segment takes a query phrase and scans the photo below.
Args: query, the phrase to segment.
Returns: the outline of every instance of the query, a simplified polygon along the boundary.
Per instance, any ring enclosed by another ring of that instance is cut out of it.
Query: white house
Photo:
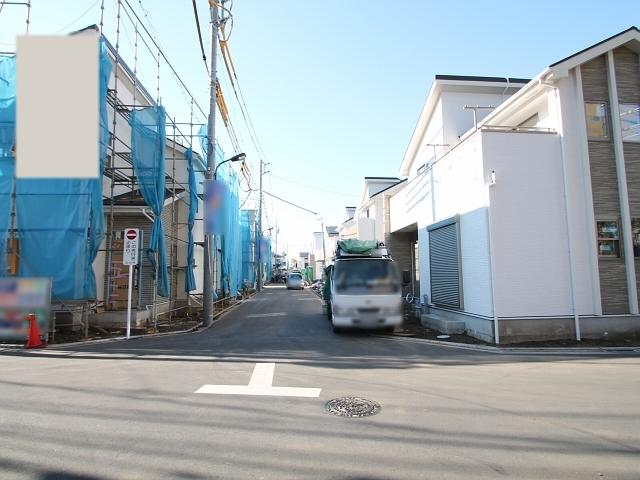
[[[637,181],[640,177],[640,74],[639,70],[640,32],[634,27],[551,65],[530,81],[503,78],[436,76],[401,166],[400,174],[409,178],[401,190],[391,198],[391,233],[414,228],[419,238],[420,291],[433,311],[423,320],[445,331],[465,330],[472,335],[490,341],[514,342],[532,339],[597,338],[640,333],[637,274],[640,259],[640,192]]]
[[[419,292],[419,273],[417,243],[417,232],[411,228],[391,232],[390,201],[394,195],[401,191],[407,181],[395,177],[365,177],[359,197],[358,205],[347,209],[348,220],[343,223],[340,232],[342,238],[356,238],[360,240],[372,240],[385,243],[388,249],[401,270],[409,270],[412,275],[411,285],[405,286],[404,293],[412,292],[416,296]]]

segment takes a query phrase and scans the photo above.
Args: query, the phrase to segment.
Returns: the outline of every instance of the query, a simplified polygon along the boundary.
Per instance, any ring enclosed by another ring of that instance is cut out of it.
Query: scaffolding
[[[105,0],[101,0],[99,9],[100,23],[72,33],[79,34],[92,30],[100,35],[113,65],[106,95],[107,110],[109,118],[109,135],[102,181],[102,192],[105,223],[105,235],[95,262],[98,294],[95,298],[77,303],[81,309],[82,327],[88,332],[90,314],[119,310],[123,307],[117,302],[118,256],[121,251],[120,236],[124,227],[136,227],[143,231],[143,245],[147,244],[148,232],[154,217],[141,195],[133,161],[130,128],[132,113],[137,110],[161,105],[161,71],[168,69],[190,108],[188,121],[181,122],[167,112],[165,120],[166,130],[165,161],[165,195],[162,217],[166,242],[170,292],[168,297],[158,296],[158,267],[158,252],[150,263],[143,254],[135,278],[137,312],[142,314],[140,320],[156,329],[161,321],[171,322],[185,310],[202,307],[201,292],[185,292],[180,280],[187,269],[184,252],[188,243],[186,232],[188,225],[185,214],[189,193],[187,150],[193,150],[195,170],[202,181],[205,167],[201,156],[196,151],[201,143],[200,127],[206,124],[207,115],[167,57],[147,25],[128,0],[111,0],[115,6],[115,45],[104,36],[105,14]],[[218,82],[217,89],[217,102],[234,149],[238,149],[237,137],[228,116],[228,110]],[[155,95],[151,94],[141,80],[142,56],[155,65]],[[215,290],[222,291],[220,282],[221,256],[214,253],[213,273]],[[123,58],[121,41],[127,40],[133,51],[132,69]],[[27,8],[26,30],[28,34],[31,11],[31,1],[18,2],[0,2],[5,5],[19,5]],[[15,207],[12,207],[9,246],[17,233],[15,226]],[[203,244],[195,239],[196,258],[202,258]],[[202,237],[202,218],[195,218],[197,237]],[[249,183],[250,174],[244,164],[240,170]],[[198,187],[199,204],[203,199],[203,191]],[[217,308],[227,304],[229,300],[221,299]],[[68,307],[72,302],[60,301],[61,305]],[[104,271],[100,273],[99,263],[104,265]],[[126,33],[133,31],[133,39]],[[216,150],[221,154],[217,141]]]
[[[188,97],[190,109],[189,122],[178,122],[175,117],[166,114],[165,203],[162,214],[165,223],[164,234],[167,241],[167,250],[170,290],[169,297],[161,298],[158,294],[158,268],[153,268],[151,300],[150,305],[146,305],[144,293],[149,287],[143,284],[150,279],[144,272],[149,263],[143,261],[137,271],[138,311],[142,308],[150,309],[150,323],[157,328],[159,319],[163,318],[171,322],[179,311],[199,305],[198,298],[201,294],[186,292],[186,299],[181,296],[180,273],[186,271],[186,265],[179,254],[180,246],[188,242],[183,234],[188,222],[180,217],[180,204],[189,190],[187,168],[186,151],[198,144],[198,127],[204,123],[194,122],[196,107],[205,120],[206,115],[145,24],[127,0],[117,0],[115,46],[102,35],[114,64],[114,73],[107,96],[112,121],[110,146],[104,173],[105,179],[108,183],[108,195],[104,195],[107,224],[106,232],[103,306],[105,310],[119,309],[112,300],[114,292],[115,264],[114,257],[119,251],[116,235],[124,228],[123,222],[136,215],[129,206],[141,206],[138,216],[145,223],[146,231],[153,216],[148,208],[142,206],[142,201],[131,155],[131,145],[126,135],[133,110],[158,106],[161,102],[161,66],[166,65]],[[139,78],[139,56],[145,53],[155,60],[155,97],[150,94]],[[120,55],[121,35],[126,35],[126,24],[133,28],[133,70]],[[205,168],[196,153],[195,158],[199,173]],[[104,19],[102,15],[99,30],[103,33]],[[158,266],[158,252],[153,263]],[[100,8],[103,13],[104,0]]]

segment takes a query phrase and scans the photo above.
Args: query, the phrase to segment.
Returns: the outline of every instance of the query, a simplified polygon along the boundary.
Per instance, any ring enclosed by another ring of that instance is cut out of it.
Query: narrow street
[[[637,374],[640,358],[588,357],[519,357],[428,345],[417,340],[386,338],[364,333],[333,334],[316,297],[309,291],[288,291],[282,287],[269,287],[204,332],[45,350],[26,354],[3,350],[0,360],[0,465],[4,478],[63,479],[85,478],[280,479],[451,479],[514,478],[637,479],[640,468],[640,382]],[[194,393],[205,385],[248,385],[256,364],[275,362],[274,387],[320,388],[318,397]],[[326,412],[326,401],[340,396],[358,396],[380,403],[380,413],[366,418],[341,418]]]

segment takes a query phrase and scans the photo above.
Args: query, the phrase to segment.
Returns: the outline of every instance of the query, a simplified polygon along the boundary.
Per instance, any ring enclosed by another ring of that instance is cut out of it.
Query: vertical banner
[[[205,219],[205,233],[212,235],[222,235],[224,232],[225,221],[224,216],[224,204],[227,188],[224,182],[216,180],[210,180],[205,183],[204,200],[208,206],[204,210],[206,215]]]

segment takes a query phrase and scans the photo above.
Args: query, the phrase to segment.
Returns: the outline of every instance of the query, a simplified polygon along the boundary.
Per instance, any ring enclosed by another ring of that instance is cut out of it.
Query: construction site
[[[123,232],[130,227],[140,230],[139,259],[132,276],[132,330],[139,333],[179,327],[184,321],[196,325],[202,320],[206,262],[210,263],[214,315],[220,312],[270,278],[272,260],[270,238],[262,235],[257,205],[248,198],[257,187],[239,146],[219,81],[214,82],[218,115],[235,151],[225,153],[215,141],[215,172],[208,172],[225,188],[218,230],[212,237],[211,258],[205,258],[206,239],[203,215],[207,172],[208,116],[168,59],[144,19],[127,0],[110,2],[115,9],[108,17],[104,0],[96,11],[100,22],[66,34],[98,36],[100,47],[100,162],[102,177],[97,179],[24,180],[15,177],[16,51],[2,51],[0,59],[0,123],[0,276],[51,278],[51,308],[46,323],[51,339],[57,332],[74,331],[88,336],[91,329],[120,332],[126,326],[129,277],[123,261]],[[176,118],[162,105],[162,93],[165,83],[180,90],[189,110],[188,118]],[[233,82],[234,73],[222,26],[219,46],[228,78]],[[25,17],[25,34],[29,33],[31,2],[4,2],[4,8],[22,9]],[[107,38],[103,29],[108,21],[115,25],[115,37]],[[121,52],[124,41],[134,56],[126,61]],[[156,78],[151,84],[141,79]]]

